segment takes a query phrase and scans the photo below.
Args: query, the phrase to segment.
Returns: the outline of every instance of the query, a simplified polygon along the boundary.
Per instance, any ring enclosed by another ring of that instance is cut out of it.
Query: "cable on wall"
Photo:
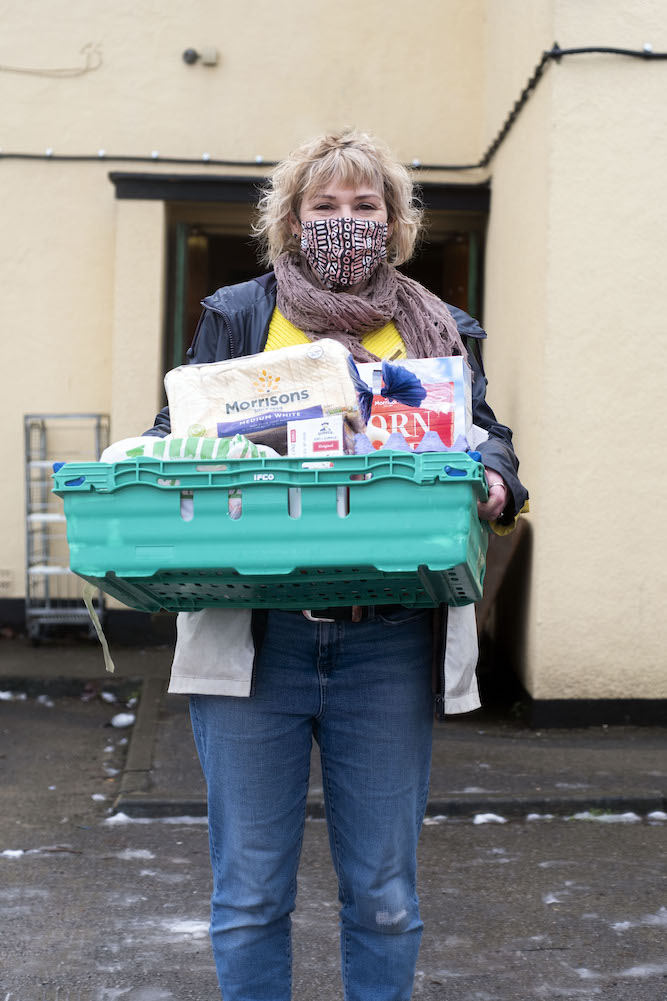
[[[563,49],[555,42],[551,49],[544,52],[507,116],[502,126],[478,162],[471,164],[425,164],[415,157],[408,166],[424,172],[435,171],[464,171],[487,168],[508,135],[524,107],[536,89],[550,63],[570,56],[588,54],[608,54],[640,59],[647,61],[667,59],[667,52],[654,52],[651,44],[647,43],[639,50],[598,46],[569,48]],[[164,157],[155,149],[148,155],[108,155],[105,149],[99,149],[96,155],[84,155],[58,154],[50,147],[42,153],[17,153],[0,151],[0,159],[39,160],[45,159],[74,162],[89,162],[94,161],[147,163],[154,162],[183,165],[206,164],[210,166],[231,167],[275,167],[278,161],[265,160],[260,154],[249,160],[236,160],[216,159],[204,152],[200,158],[188,157]],[[35,72],[41,75],[80,75],[97,68],[101,63],[101,53],[92,43],[82,49],[88,59],[93,55],[99,56],[99,63],[89,65],[79,70],[60,70],[44,71],[22,70],[0,66],[0,70],[10,70],[16,72]]]
[[[80,53],[84,56],[84,65],[80,67],[60,68],[30,68],[4,65],[0,63],[0,72],[6,72],[18,74],[52,78],[69,78],[81,76],[99,69],[103,62],[100,44],[89,42],[80,49]]]

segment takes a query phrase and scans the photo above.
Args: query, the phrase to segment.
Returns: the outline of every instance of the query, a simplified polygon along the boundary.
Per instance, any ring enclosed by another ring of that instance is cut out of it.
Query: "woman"
[[[224,1001],[288,1001],[291,991],[290,913],[294,906],[297,870],[304,826],[312,737],[319,743],[331,852],[339,883],[343,983],[346,1001],[403,1001],[410,998],[422,927],[416,893],[416,846],[427,799],[432,729],[432,612],[395,606],[353,607],[296,612],[276,611],[241,618],[221,609],[178,616],[179,641],[170,691],[190,692],[193,730],[208,789],[210,845],[214,882],[210,935]],[[275,171],[261,199],[256,230],[273,271],[253,281],[219,290],[207,298],[189,355],[193,363],[207,363],[329,336],[342,341],[358,361],[406,357],[466,356],[473,372],[474,422],[489,434],[480,447],[489,483],[489,500],[479,507],[480,517],[510,525],[528,496],[518,480],[510,430],[499,424],[485,401],[485,384],[477,344],[485,335],[476,321],[395,270],[413,253],[421,222],[408,173],[380,143],[358,131],[324,136],[296,149]],[[462,712],[478,707],[473,658],[457,674],[449,693],[438,693],[445,712]],[[169,431],[168,411],[161,412],[149,434]]]

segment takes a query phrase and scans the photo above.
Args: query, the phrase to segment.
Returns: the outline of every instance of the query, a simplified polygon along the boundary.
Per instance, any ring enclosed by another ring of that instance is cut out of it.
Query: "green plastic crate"
[[[477,501],[488,497],[483,466],[464,453],[427,453],[377,452],[370,455],[311,460],[289,458],[191,461],[165,461],[143,458],[117,463],[69,463],[54,473],[54,492],[64,499],[71,570],[129,606],[141,610],[196,610],[208,606],[304,609],[343,605],[394,604],[429,607],[444,603],[462,605],[481,599],[488,531],[477,515]],[[242,515],[237,521],[229,515],[229,490],[241,490]],[[338,514],[349,503],[349,514]]]

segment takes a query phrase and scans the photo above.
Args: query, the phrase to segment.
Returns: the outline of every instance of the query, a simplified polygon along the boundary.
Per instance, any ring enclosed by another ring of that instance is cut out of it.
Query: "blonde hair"
[[[387,243],[387,261],[398,266],[411,258],[422,229],[422,209],[409,172],[394,156],[385,145],[367,133],[347,129],[316,138],[298,147],[273,170],[266,187],[261,191],[253,233],[262,247],[262,260],[271,266],[284,251],[300,251],[299,240],[294,238],[289,219],[290,213],[298,218],[303,195],[312,190],[320,190],[333,181],[354,187],[367,182],[383,195],[388,210],[388,221],[394,225]]]

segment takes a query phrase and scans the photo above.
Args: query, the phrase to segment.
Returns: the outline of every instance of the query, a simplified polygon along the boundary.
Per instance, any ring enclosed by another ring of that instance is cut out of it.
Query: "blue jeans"
[[[319,743],[330,846],[339,886],[343,986],[345,1001],[406,1001],[410,998],[422,928],[416,892],[416,847],[427,800],[432,734],[431,631],[429,614],[408,609],[358,623],[312,623],[299,613],[271,612],[258,664],[256,694],[250,698],[191,695],[193,731],[208,790],[209,835],[214,884],[212,899],[211,939],[223,1001],[289,1001],[291,994],[291,913],[295,904],[298,865],[303,837],[312,737]]]

